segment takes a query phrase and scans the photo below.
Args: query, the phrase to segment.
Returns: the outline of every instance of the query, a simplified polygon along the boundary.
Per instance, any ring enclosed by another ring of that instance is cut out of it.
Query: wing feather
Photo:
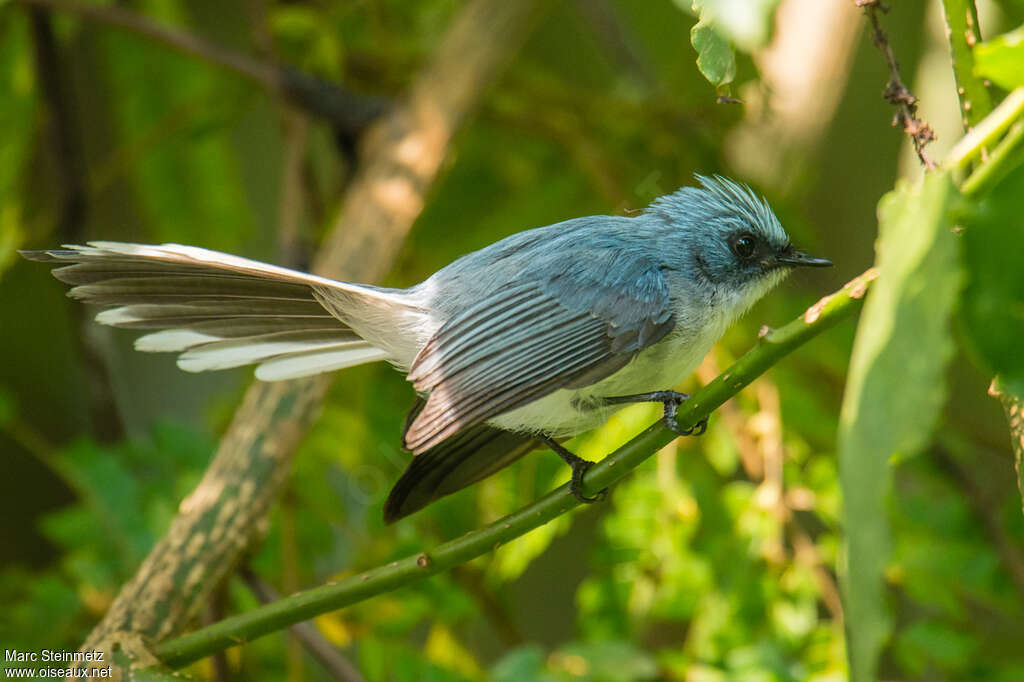
[[[384,522],[390,524],[426,506],[434,501],[483,479],[516,460],[537,447],[536,441],[529,435],[500,430],[485,424],[477,424],[444,441],[432,449],[415,456],[390,493],[384,507]]]
[[[624,260],[620,253],[612,254],[619,277],[607,283],[593,277],[593,269],[574,267],[555,269],[549,278],[540,278],[505,288],[450,319],[421,350],[407,376],[419,393],[428,397],[424,406],[407,427],[403,444],[414,453],[427,451],[465,429],[540,398],[563,387],[577,387],[597,382],[622,368],[640,350],[662,339],[674,326],[665,278],[655,265],[645,260]]]

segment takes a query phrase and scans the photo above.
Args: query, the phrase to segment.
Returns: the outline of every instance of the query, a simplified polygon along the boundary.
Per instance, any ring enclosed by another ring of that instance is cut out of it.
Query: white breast
[[[714,320],[702,325],[695,325],[702,331],[695,335],[677,331],[641,353],[618,372],[595,384],[578,389],[559,390],[541,399],[491,419],[488,423],[507,430],[542,433],[558,437],[568,437],[599,426],[625,405],[606,406],[598,408],[586,407],[595,403],[595,399],[671,389],[691,374],[723,333],[729,321],[723,316],[716,316]]]

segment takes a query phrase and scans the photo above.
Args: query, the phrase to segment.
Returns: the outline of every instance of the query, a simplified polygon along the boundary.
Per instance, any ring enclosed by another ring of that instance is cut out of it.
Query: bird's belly
[[[636,394],[672,388],[692,373],[720,335],[714,329],[696,338],[671,335],[663,341],[643,351],[621,370],[594,384],[576,389],[561,389],[542,398],[488,420],[491,425],[508,430],[541,433],[557,437],[571,436],[601,425],[624,405],[601,406],[598,398]]]

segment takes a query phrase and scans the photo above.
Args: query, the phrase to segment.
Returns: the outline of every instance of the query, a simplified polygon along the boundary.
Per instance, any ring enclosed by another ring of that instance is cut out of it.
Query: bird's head
[[[686,262],[680,266],[717,290],[732,293],[737,302],[751,304],[777,284],[795,267],[819,267],[832,265],[830,260],[810,256],[794,248],[788,235],[765,200],[756,196],[749,187],[719,176],[709,177],[697,175],[702,187],[686,187],[655,200],[646,211],[669,222],[685,242]]]

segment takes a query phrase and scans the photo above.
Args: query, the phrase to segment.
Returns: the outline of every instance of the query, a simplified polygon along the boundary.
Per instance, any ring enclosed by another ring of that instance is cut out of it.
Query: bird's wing
[[[415,456],[390,493],[384,507],[384,521],[389,524],[415,512],[433,502],[489,476],[537,447],[538,443],[531,435],[506,431],[481,423],[467,428],[426,451]],[[409,414],[411,421],[422,409],[423,403],[420,399]]]
[[[657,264],[610,248],[576,252],[570,262],[552,263],[546,276],[532,276],[528,281],[510,285],[451,318],[420,351],[407,376],[427,402],[404,433],[404,446],[415,453],[424,452],[464,429],[538,399],[558,389],[592,384],[620,370],[639,351],[662,339],[674,326],[667,283]]]

